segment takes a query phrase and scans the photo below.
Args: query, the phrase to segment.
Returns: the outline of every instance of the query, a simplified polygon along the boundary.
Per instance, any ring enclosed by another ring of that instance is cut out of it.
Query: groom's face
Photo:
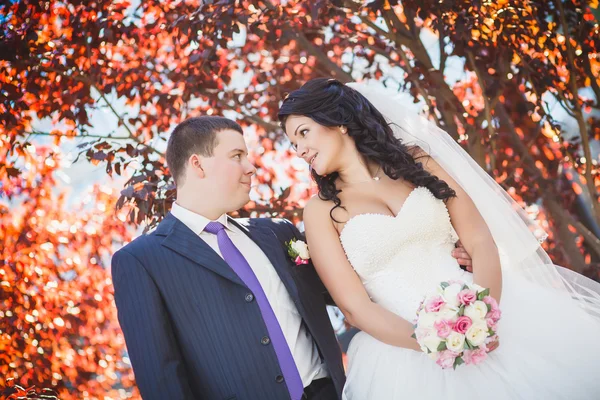
[[[242,134],[234,130],[226,129],[217,133],[217,144],[213,151],[212,157],[204,157],[202,164],[202,168],[204,172],[204,178],[210,187],[211,195],[225,206],[228,210],[233,211],[239,209],[249,201],[249,194],[251,186],[251,178],[256,170],[248,159],[248,151]]]

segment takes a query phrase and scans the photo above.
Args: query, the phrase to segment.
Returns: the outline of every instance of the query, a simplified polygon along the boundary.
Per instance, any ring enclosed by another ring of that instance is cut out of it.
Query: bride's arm
[[[383,342],[391,345],[420,351],[418,344],[411,336],[414,330],[412,323],[389,311],[372,301],[369,297],[360,279],[350,264],[341,245],[337,232],[329,216],[330,204],[315,197],[304,208],[304,219],[307,240],[313,265],[336,304],[343,313],[350,324]]]
[[[417,155],[426,170],[448,184],[456,193],[456,197],[448,200],[446,204],[450,214],[451,222],[457,233],[465,249],[472,258],[473,280],[476,284],[490,289],[490,295],[500,302],[502,287],[502,276],[500,260],[498,250],[488,226],[471,199],[457,182],[452,179],[433,159],[427,156],[421,157]]]

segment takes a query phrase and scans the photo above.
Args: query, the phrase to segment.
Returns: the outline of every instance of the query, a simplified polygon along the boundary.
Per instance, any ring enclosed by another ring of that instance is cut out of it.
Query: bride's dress
[[[455,370],[443,370],[423,353],[385,344],[362,331],[353,338],[348,351],[348,376],[343,398],[348,400],[425,399],[462,400],[511,399],[600,399],[600,323],[581,310],[562,293],[542,288],[522,278],[503,272],[502,317],[498,325],[500,345],[481,365],[461,365]],[[446,206],[426,188],[420,186],[411,193],[396,217],[379,214],[360,214],[350,219],[341,233],[340,239],[349,260],[361,279],[372,301],[412,322],[420,302],[426,293],[431,293],[439,282],[454,279],[471,281],[471,274],[464,272],[450,254],[458,237],[451,224]]]

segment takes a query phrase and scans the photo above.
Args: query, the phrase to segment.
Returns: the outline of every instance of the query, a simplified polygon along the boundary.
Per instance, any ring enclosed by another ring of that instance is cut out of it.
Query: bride
[[[298,155],[309,163],[320,193],[306,204],[304,220],[311,258],[320,277],[348,321],[362,331],[353,338],[348,351],[349,367],[344,399],[597,399],[600,395],[600,284],[553,264],[530,230],[536,227],[510,197],[446,134],[427,120],[409,113],[392,98],[367,85],[353,84],[345,85],[333,79],[314,79],[286,97],[279,112],[279,118]],[[498,327],[498,346],[482,364],[460,366],[456,369],[442,369],[424,353],[413,337],[413,322],[421,300],[441,282],[455,279],[476,283],[490,289],[490,294],[499,301],[502,314]],[[458,237],[472,258],[473,274],[463,271],[450,254]]]

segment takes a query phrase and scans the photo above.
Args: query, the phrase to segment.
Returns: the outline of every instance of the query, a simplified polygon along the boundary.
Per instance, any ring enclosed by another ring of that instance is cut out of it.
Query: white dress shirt
[[[217,221],[225,226],[227,234],[232,241],[248,262],[262,287],[280,325],[287,343],[291,351],[305,388],[314,380],[329,376],[326,367],[321,362],[316,344],[308,332],[297,309],[284,285],[270,261],[258,245],[236,226],[228,220],[227,214],[223,214]],[[210,246],[221,257],[216,235],[203,231],[210,220],[202,216],[173,203],[171,214],[182,222]]]

